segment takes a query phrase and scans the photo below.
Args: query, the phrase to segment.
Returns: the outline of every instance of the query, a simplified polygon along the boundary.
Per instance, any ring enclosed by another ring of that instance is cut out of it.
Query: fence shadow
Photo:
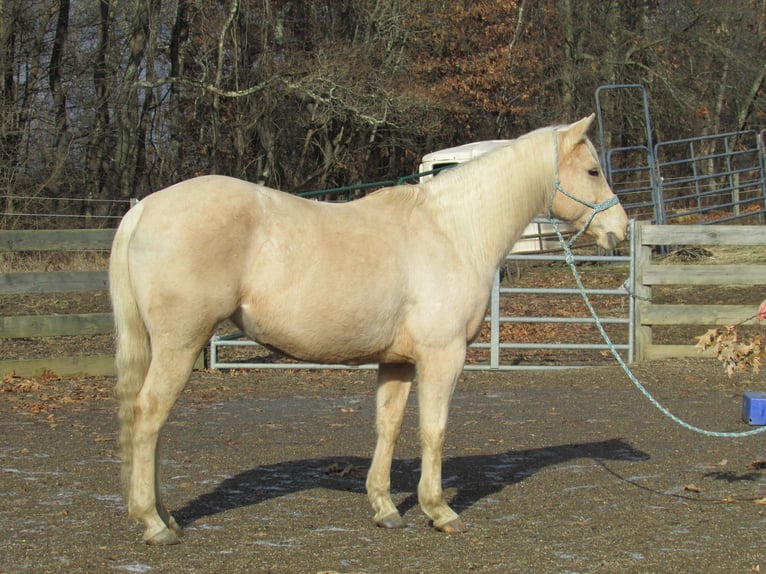
[[[370,461],[368,457],[329,457],[323,458],[295,460],[253,468],[223,481],[211,491],[191,500],[181,509],[174,511],[174,516],[182,527],[188,526],[197,520],[238,508],[245,507],[304,490],[319,488],[365,493],[365,480]],[[462,512],[484,498],[498,492],[508,485],[517,483],[545,468],[562,464],[575,459],[642,461],[650,459],[648,455],[620,439],[571,444],[524,450],[450,458],[444,461],[443,474],[445,487],[457,487],[457,493],[449,502],[455,511]],[[402,515],[417,504],[417,483],[420,472],[420,459],[401,459],[393,461],[392,474],[392,490],[397,493],[411,493],[398,505]]]

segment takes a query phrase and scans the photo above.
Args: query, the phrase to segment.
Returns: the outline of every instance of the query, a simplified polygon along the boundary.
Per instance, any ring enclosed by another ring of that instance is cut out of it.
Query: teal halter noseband
[[[558,151],[557,132],[553,133],[555,157],[555,173],[554,190],[550,197],[547,216],[551,221],[555,228],[557,228],[553,211],[553,202],[557,192],[561,193],[573,200],[591,209],[592,211],[583,227],[575,233],[573,237],[566,243],[567,247],[571,247],[580,236],[588,227],[597,214],[610,208],[619,203],[618,197],[614,195],[608,200],[598,203],[593,203],[576,196],[564,189],[560,182],[559,175],[558,163],[559,156]]]

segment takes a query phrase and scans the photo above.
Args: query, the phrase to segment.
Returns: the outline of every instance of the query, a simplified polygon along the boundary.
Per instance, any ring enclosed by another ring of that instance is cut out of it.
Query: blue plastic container
[[[743,404],[742,417],[745,422],[751,425],[766,425],[766,392],[758,391],[753,392],[745,392],[743,395]]]

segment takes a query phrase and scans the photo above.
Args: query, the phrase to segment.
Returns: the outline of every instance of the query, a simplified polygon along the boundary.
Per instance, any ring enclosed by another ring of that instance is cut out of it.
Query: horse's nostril
[[[613,249],[617,247],[619,245],[620,241],[620,240],[614,232],[608,232],[607,235],[607,239],[609,247],[609,249]]]

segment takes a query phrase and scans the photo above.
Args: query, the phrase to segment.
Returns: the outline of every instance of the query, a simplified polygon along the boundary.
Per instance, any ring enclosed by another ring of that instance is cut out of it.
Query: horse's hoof
[[[180,528],[178,532],[167,528],[145,540],[146,544],[156,546],[162,546],[179,544],[181,542],[180,537]]]
[[[390,529],[403,528],[405,527],[405,523],[401,516],[396,513],[392,513],[381,519],[376,521],[376,525],[383,528]]]
[[[434,525],[435,528],[440,531],[449,534],[455,534],[462,533],[467,531],[467,529],[463,522],[458,518],[456,518],[442,525]]]

